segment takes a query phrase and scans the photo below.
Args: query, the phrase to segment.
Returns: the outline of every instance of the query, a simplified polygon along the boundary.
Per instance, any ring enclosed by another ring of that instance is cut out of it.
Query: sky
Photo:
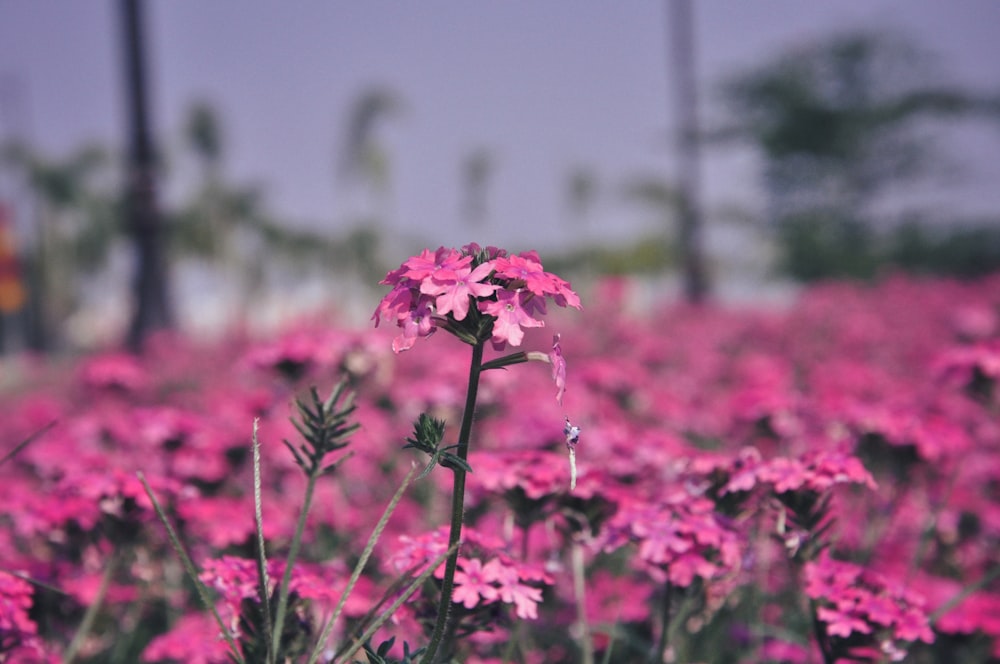
[[[261,185],[269,209],[280,217],[337,232],[345,231],[362,202],[338,181],[336,167],[351,103],[374,85],[395,91],[403,110],[385,122],[378,134],[392,168],[387,230],[399,238],[417,238],[431,246],[477,241],[519,249],[575,246],[584,241],[620,241],[657,227],[650,212],[622,201],[622,184],[637,176],[672,177],[674,162],[669,136],[674,125],[664,0],[561,0],[366,2],[219,0],[205,2],[157,0],[147,3],[148,70],[157,144],[174,171],[165,197],[179,196],[195,172],[179,139],[185,116],[193,101],[208,100],[221,114],[226,142],[225,172],[231,181]],[[910,36],[937,57],[945,80],[1000,91],[1000,2],[989,0],[754,0],[699,0],[695,2],[696,67],[703,122],[720,118],[717,89],[723,78],[762,62],[781,51],[848,28],[885,28]],[[91,141],[121,147],[124,115],[118,2],[59,2],[0,0],[0,138],[18,135],[55,158]],[[962,177],[921,193],[929,205],[984,214],[1000,212],[1000,130],[973,129],[954,133],[954,166],[963,168]],[[710,220],[724,208],[760,211],[760,165],[751,150],[711,149],[704,156],[704,193]],[[462,217],[460,162],[480,148],[492,154],[496,168],[487,193],[488,216],[481,226],[470,228]],[[566,198],[568,172],[577,166],[592,170],[599,184],[600,197],[588,225],[571,218]]]

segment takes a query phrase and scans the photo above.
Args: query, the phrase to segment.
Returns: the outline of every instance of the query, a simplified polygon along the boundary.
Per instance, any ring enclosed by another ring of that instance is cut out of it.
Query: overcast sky
[[[600,179],[606,195],[591,222],[618,236],[652,227],[648,214],[619,200],[620,183],[639,173],[669,176],[673,168],[667,137],[672,122],[664,1],[555,0],[386,2],[194,0],[149,2],[146,20],[153,117],[160,147],[180,170],[191,164],[176,157],[184,114],[194,100],[207,99],[221,112],[227,141],[226,173],[235,181],[261,183],[270,209],[281,216],[339,229],[357,205],[335,183],[335,166],[351,101],[372,84],[392,88],[405,103],[405,111],[383,127],[380,137],[392,161],[391,230],[425,238],[428,244],[456,244],[471,239],[521,249],[575,243],[582,234],[569,220],[565,179],[572,166],[588,166]],[[46,153],[57,157],[89,141],[121,145],[123,110],[117,1],[43,2],[0,0],[0,136],[22,135]],[[1000,2],[989,0],[839,0],[835,2],[698,0],[695,7],[698,78],[705,117],[718,117],[714,90],[725,75],[760,62],[782,50],[846,28],[889,28],[909,35],[940,58],[940,69],[947,80],[1000,91]],[[955,164],[967,168],[961,180],[925,194],[934,205],[997,213],[1000,207],[1000,128],[962,133]],[[705,189],[711,210],[733,204],[752,211],[760,207],[758,163],[747,153],[710,151],[705,162]],[[473,231],[462,225],[459,165],[468,152],[487,148],[497,159],[486,225]]]

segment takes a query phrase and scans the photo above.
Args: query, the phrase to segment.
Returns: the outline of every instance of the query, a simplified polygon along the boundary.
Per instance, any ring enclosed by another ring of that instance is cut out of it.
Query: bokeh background
[[[422,246],[485,244],[540,251],[546,266],[582,285],[608,272],[637,275],[651,296],[734,301],[779,302],[799,284],[826,278],[872,278],[896,269],[971,277],[1000,268],[1000,4],[989,0],[702,1],[423,3],[134,2],[35,3],[0,0],[0,201],[4,207],[0,254],[0,345],[5,351],[77,348],[140,339],[148,330],[171,324],[204,336],[237,326],[267,327],[321,307],[334,307],[349,321],[365,321],[375,303],[372,287],[385,271]],[[124,15],[136,11],[152,165],[137,164]],[[136,193],[137,167],[154,189]],[[136,223],[137,200],[156,204]]]

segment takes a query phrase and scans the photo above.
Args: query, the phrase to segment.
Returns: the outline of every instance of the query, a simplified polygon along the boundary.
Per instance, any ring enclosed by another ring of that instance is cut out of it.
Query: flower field
[[[390,273],[378,329],[304,321],[271,340],[233,338],[207,347],[177,336],[155,339],[141,358],[108,351],[69,362],[11,361],[0,395],[0,662],[230,662],[234,644],[246,661],[353,661],[420,661],[448,596],[440,656],[458,662],[772,662],[997,662],[1000,651],[1000,278],[965,283],[892,277],[870,286],[832,283],[811,288],[785,309],[753,310],[665,305],[631,316],[622,312],[630,284],[610,279],[583,293],[580,312],[567,283],[547,278],[531,253],[472,260],[449,255],[455,279],[431,281],[436,258]],[[486,319],[495,322],[466,431],[471,346]],[[461,549],[448,545],[454,481],[467,467]],[[259,451],[259,502],[267,562],[261,565],[255,521],[255,460]],[[321,414],[334,408],[340,431],[325,438]],[[284,630],[266,630],[283,604]],[[508,343],[524,350],[511,356],[495,349]],[[193,563],[200,585],[185,571],[185,555]],[[542,298],[569,308],[545,311]],[[200,587],[218,616],[202,606]]]

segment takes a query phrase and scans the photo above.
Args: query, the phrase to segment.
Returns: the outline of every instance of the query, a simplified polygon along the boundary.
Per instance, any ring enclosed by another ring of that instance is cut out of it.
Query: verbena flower
[[[637,556],[641,565],[656,577],[666,578],[677,587],[687,587],[698,577],[708,581],[726,576],[737,570],[740,564],[741,552],[737,534],[725,524],[714,510],[714,503],[709,499],[691,495],[685,491],[673,491],[655,503],[636,501],[623,501],[618,511],[608,522],[599,539],[604,550],[610,552],[629,542],[638,544]]]
[[[934,637],[921,597],[903,587],[892,584],[887,578],[863,567],[831,558],[828,551],[824,550],[817,559],[806,564],[804,569],[805,593],[817,603],[816,617],[824,626],[831,651],[839,657],[849,657],[855,661],[884,661],[885,656],[894,661],[901,661],[905,656],[909,645],[917,641],[933,643]]]
[[[28,616],[33,602],[32,596],[33,590],[31,584],[7,572],[0,571],[0,661],[7,661],[7,655],[14,656],[10,661],[31,662],[47,661],[43,654],[42,642],[38,635],[38,625]]]
[[[542,600],[541,586],[554,584],[554,579],[539,566],[514,560],[505,551],[507,545],[499,538],[469,527],[463,530],[463,551],[458,560],[458,570],[455,575],[455,589],[451,601],[468,609],[499,603],[512,605],[516,616],[523,619],[538,619],[537,606]],[[402,545],[392,557],[390,563],[397,573],[408,571],[419,573],[429,562],[447,549],[448,535],[447,528],[441,528],[417,537],[404,536],[399,539]],[[433,575],[439,579],[445,574],[442,563]]]
[[[427,249],[403,262],[398,269],[390,271],[380,283],[392,286],[392,290],[380,302],[372,317],[377,328],[383,318],[394,321],[403,332],[393,340],[393,350],[398,353],[411,348],[418,338],[430,336],[439,328],[445,329],[470,344],[490,340],[496,349],[520,345],[526,328],[543,327],[545,323],[536,316],[546,315],[546,301],[550,299],[559,306],[581,308],[579,297],[565,280],[544,271],[537,253],[531,251],[511,256],[503,250],[470,244],[459,250],[442,247],[433,252]]]
[[[169,631],[154,638],[142,653],[143,662],[176,661],[191,664],[225,664],[232,661],[226,641],[220,637],[218,625],[208,612],[193,612],[182,615]]]

